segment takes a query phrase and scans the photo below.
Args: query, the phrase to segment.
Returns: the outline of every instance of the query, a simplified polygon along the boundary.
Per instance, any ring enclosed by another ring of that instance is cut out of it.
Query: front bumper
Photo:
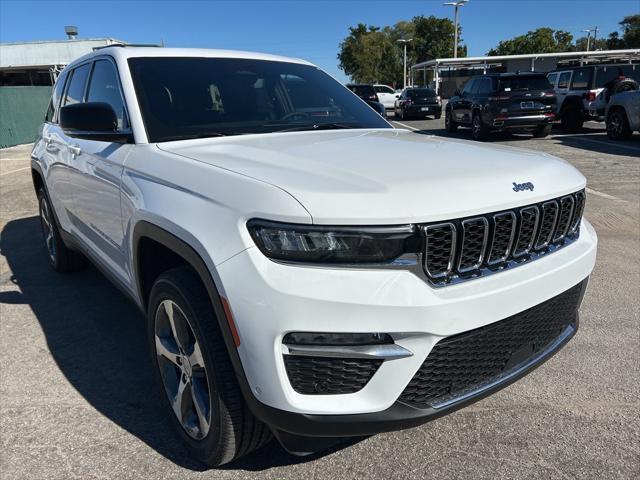
[[[413,426],[461,407],[510,383],[525,374],[561,348],[576,330],[569,331],[561,341],[529,366],[499,383],[435,411],[399,404],[398,399],[437,342],[444,338],[479,328],[514,315],[541,303],[569,289],[588,277],[595,263],[597,238],[591,226],[583,220],[580,237],[570,245],[528,264],[487,277],[443,288],[434,288],[410,271],[390,270],[303,267],[275,263],[264,257],[257,248],[250,248],[217,267],[234,316],[241,343],[238,352],[254,401],[251,409],[274,429],[300,435],[333,436],[361,435]],[[412,352],[413,356],[384,362],[364,388],[355,393],[331,395],[307,395],[296,392],[290,384],[283,360],[282,339],[287,333],[296,331],[351,332],[388,332],[398,345]]]

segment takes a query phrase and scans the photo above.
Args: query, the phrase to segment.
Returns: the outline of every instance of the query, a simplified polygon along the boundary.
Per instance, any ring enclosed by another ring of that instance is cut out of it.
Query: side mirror
[[[397,94],[396,93],[395,98],[400,98],[400,96],[401,95]]]
[[[109,104],[102,102],[88,102],[63,106],[60,110],[60,125],[64,132],[71,137],[82,138],[90,140],[126,143],[133,142],[133,136],[131,132],[121,132],[117,131],[117,117],[115,112]]]

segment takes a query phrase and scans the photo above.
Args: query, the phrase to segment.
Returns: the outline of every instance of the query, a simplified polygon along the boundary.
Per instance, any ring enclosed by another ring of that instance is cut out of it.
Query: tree
[[[539,53],[550,53],[570,51],[572,47],[573,36],[568,32],[544,27],[536,30],[527,32],[526,34],[515,37],[509,40],[500,41],[496,48],[490,50],[487,54],[492,56],[499,55],[509,55]]]
[[[399,69],[401,74],[401,68],[399,64],[398,48],[393,42],[387,32],[382,31],[377,27],[360,24],[355,27],[350,27],[350,34],[340,45],[338,56],[340,63],[340,68],[356,82],[371,83],[378,82],[391,83],[397,80]]]
[[[403,45],[396,40],[412,38],[412,42],[407,44],[407,65],[434,58],[453,57],[454,26],[451,20],[442,18],[418,16],[409,21],[401,21],[392,26],[381,28],[360,24],[349,29],[349,34],[340,44],[338,56],[340,68],[356,82],[379,82],[387,84],[401,84],[403,77]],[[459,56],[466,56],[467,49],[460,39],[461,28],[459,28],[459,43],[458,50]]]
[[[635,15],[627,16],[619,23],[621,27],[623,34],[622,38],[623,48],[640,48],[640,13]]]

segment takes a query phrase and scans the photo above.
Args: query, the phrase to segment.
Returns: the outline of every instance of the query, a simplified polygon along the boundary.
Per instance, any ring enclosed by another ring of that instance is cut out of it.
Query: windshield
[[[499,85],[499,91],[522,91],[545,90],[550,90],[553,88],[546,76],[540,75],[535,76],[522,76],[506,77],[500,78]]]
[[[336,128],[392,128],[387,122],[335,80],[314,66],[283,62],[229,58],[151,57],[153,58],[129,58],[130,69],[149,141],[154,142],[227,135]]]
[[[436,93],[434,90],[428,89],[412,89],[407,91],[407,97],[408,97],[412,99],[419,98],[431,98],[436,97]]]

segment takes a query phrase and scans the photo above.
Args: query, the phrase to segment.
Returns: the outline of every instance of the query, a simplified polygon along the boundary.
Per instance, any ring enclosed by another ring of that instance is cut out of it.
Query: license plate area
[[[430,109],[430,107],[421,107],[421,111],[429,111]]]
[[[526,102],[520,102],[520,108],[523,110],[527,110],[536,108],[533,101],[528,101]]]

